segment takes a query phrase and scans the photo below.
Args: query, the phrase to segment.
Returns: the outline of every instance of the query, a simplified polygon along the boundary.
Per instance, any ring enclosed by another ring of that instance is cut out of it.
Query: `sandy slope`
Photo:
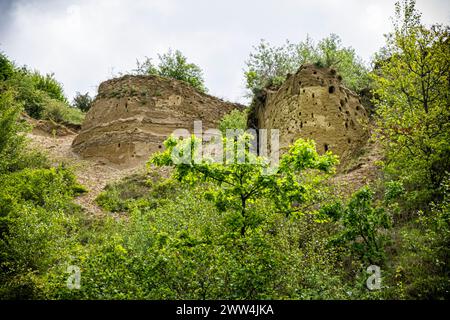
[[[65,163],[73,168],[79,182],[88,188],[89,192],[75,199],[75,202],[82,206],[89,214],[100,215],[106,214],[96,204],[94,200],[107,184],[120,179],[133,173],[145,170],[145,166],[141,165],[136,167],[128,168],[124,168],[111,164],[99,159],[86,160],[82,159],[72,151],[71,146],[76,134],[72,134],[64,136],[56,137],[43,133],[38,132],[34,132],[27,135],[31,140],[32,146],[47,153],[50,159],[55,163]]]

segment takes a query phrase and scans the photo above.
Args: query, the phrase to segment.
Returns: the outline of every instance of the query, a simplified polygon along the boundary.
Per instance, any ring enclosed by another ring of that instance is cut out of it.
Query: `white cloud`
[[[68,95],[73,96],[76,91],[95,93],[96,86],[114,73],[134,69],[136,58],[147,56],[155,58],[157,53],[165,52],[168,48],[179,49],[192,61],[204,69],[207,86],[212,94],[233,100],[243,100],[244,91],[243,68],[252,46],[262,38],[279,45],[287,38],[293,41],[303,40],[307,33],[317,40],[332,32],[340,35],[345,45],[352,46],[366,61],[383,43],[383,34],[389,30],[390,25],[388,17],[393,13],[393,0],[349,0],[345,1],[323,0],[237,1],[177,0],[161,1],[85,0],[55,1],[22,0],[11,5],[0,16],[0,37],[1,49],[20,64],[25,64],[45,72],[55,72],[56,76],[64,85]],[[417,6],[424,12],[424,22],[449,22],[449,4],[443,0],[420,1]]]

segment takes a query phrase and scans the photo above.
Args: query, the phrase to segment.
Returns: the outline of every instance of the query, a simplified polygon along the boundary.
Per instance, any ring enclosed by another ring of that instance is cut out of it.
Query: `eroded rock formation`
[[[368,135],[367,125],[368,115],[358,95],[341,85],[341,77],[337,75],[335,70],[327,68],[319,68],[314,65],[304,65],[294,75],[290,75],[280,88],[271,89],[265,89],[257,96],[249,117],[249,126],[255,128],[280,129],[280,147],[284,150],[294,141],[299,138],[312,139],[316,141],[316,149],[321,153],[330,150],[341,157],[341,163],[345,162],[367,141]]]
[[[201,120],[204,129],[215,128],[219,120],[227,113],[236,108],[242,108],[241,105],[230,103],[200,92],[180,81],[153,76],[135,76],[128,75],[103,82],[99,87],[99,91],[91,109],[87,114],[80,133],[73,143],[73,150],[85,158],[95,157],[104,158],[116,164],[133,165],[147,160],[150,154],[163,148],[162,143],[175,129],[184,128],[192,132],[194,121]]]

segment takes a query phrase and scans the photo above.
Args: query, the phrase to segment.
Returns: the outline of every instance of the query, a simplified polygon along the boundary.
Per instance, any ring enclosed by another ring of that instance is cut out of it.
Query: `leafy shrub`
[[[202,92],[207,92],[207,88],[205,86],[201,68],[195,64],[187,62],[187,58],[178,50],[174,51],[170,50],[168,52],[162,55],[158,54],[159,62],[158,66],[154,66],[150,59],[146,58],[144,62],[137,61],[137,68],[133,71],[138,74],[143,74],[158,75],[164,77],[171,78],[183,81]]]
[[[64,168],[52,168],[50,169],[26,169],[14,173],[0,175],[0,266],[2,271],[0,275],[0,297],[5,298],[36,298],[40,297],[45,286],[45,278],[52,272],[53,268],[60,268],[63,261],[69,261],[69,256],[76,244],[74,233],[76,229],[76,218],[70,214],[79,211],[71,202],[72,197],[85,190],[77,184],[72,173]]]
[[[443,200],[439,203],[433,204],[430,212],[420,212],[415,220],[399,228],[397,236],[398,240],[396,247],[395,255],[391,255],[393,270],[387,279],[390,286],[386,293],[387,298],[420,299],[448,299],[450,290],[450,275],[448,267],[450,263],[450,185],[448,177],[442,184]]]
[[[19,121],[19,116],[22,109],[19,103],[13,98],[15,97],[11,89],[3,93],[0,97],[0,175],[21,170],[27,168],[37,168],[48,167],[48,161],[44,155],[40,152],[26,147],[25,134],[29,128],[26,124]]]
[[[230,212],[222,214],[199,192],[202,188],[183,185],[176,194],[167,194],[166,201],[160,201],[157,207],[144,209],[132,208],[127,219],[106,219],[100,232],[95,234],[87,246],[82,258],[76,261],[82,271],[81,289],[72,291],[62,288],[53,291],[53,295],[60,298],[105,299],[204,299],[325,298],[329,299],[347,297],[341,275],[335,268],[335,256],[324,240],[324,230],[311,221],[303,219],[288,219],[269,210],[264,210],[264,220],[258,229],[253,229],[243,237],[237,236],[227,222]],[[261,205],[261,210],[267,207]]]
[[[27,114],[34,118],[39,119],[41,118],[44,108],[45,104],[46,94],[41,91],[36,89],[34,84],[32,80],[29,76],[26,70],[20,69],[16,70],[12,77],[6,82],[5,81],[5,86],[15,93],[15,98],[16,102],[22,105]]]
[[[18,134],[25,128],[18,123],[18,118],[22,109],[20,105],[15,102],[13,93],[10,91],[0,94],[0,174],[6,171],[9,164],[17,158],[24,145],[24,137]]]
[[[216,163],[205,157],[198,161],[194,159],[201,141],[193,135],[190,139],[178,140],[171,136],[165,142],[166,150],[152,156],[150,163],[159,166],[171,166],[175,168],[174,177],[179,180],[194,184],[205,181],[209,182],[220,188],[208,188],[205,193],[206,197],[215,203],[216,207],[221,211],[234,210],[241,213],[237,218],[240,223],[240,234],[244,235],[253,217],[252,206],[256,201],[269,195],[273,201],[272,206],[275,211],[288,215],[299,210],[312,196],[312,185],[304,181],[310,181],[315,179],[300,179],[299,176],[305,176],[311,170],[327,173],[333,172],[333,166],[338,162],[336,157],[329,152],[321,156],[317,154],[313,141],[297,140],[281,158],[279,167],[271,174],[270,162],[265,158],[257,156],[250,147],[252,136],[246,133],[230,141],[226,137],[222,137],[223,154],[230,154],[234,156],[225,162],[221,159]],[[183,161],[177,161],[173,155],[179,152]],[[238,146],[243,146],[242,156],[237,154]],[[238,157],[242,157],[244,163],[238,162]],[[296,203],[297,207],[292,206]]]
[[[241,111],[236,109],[234,110],[233,110],[222,118],[219,123],[219,129],[223,132],[221,133],[226,134],[226,130],[229,129],[235,130],[236,129],[246,130],[247,128],[247,111],[245,110]]]
[[[81,94],[80,92],[76,92],[76,94],[73,100],[73,105],[74,107],[79,109],[83,112],[88,112],[91,107],[93,100],[90,96],[88,92],[84,93],[86,94]]]
[[[65,96],[63,88],[61,84],[54,78],[54,74],[50,74],[42,75],[37,71],[31,72],[27,71],[28,75],[34,85],[34,88],[42,92],[46,93],[48,97],[66,104],[68,104],[67,98]]]
[[[84,119],[85,115],[82,111],[76,108],[71,107],[68,105],[59,101],[52,99],[45,99],[45,105],[43,109],[42,116],[43,119],[47,119],[52,120],[58,123],[66,124],[71,125],[81,125]]]
[[[75,246],[73,233],[76,229],[76,220],[61,210],[49,210],[28,203],[15,206],[16,217],[8,222],[8,234],[3,234],[0,240],[0,250],[2,272],[1,276],[0,295],[3,299],[19,299],[42,298],[42,288],[47,284],[45,279],[55,268],[59,268],[64,263],[70,261],[70,256]]]
[[[32,117],[36,119],[46,118],[59,122],[78,125],[83,121],[83,114],[78,109],[70,108],[64,93],[62,85],[55,79],[53,74],[42,75],[37,71],[30,71],[25,67],[17,68],[2,55],[2,62],[5,67],[9,66],[14,69],[8,75],[0,84],[0,91],[11,91],[16,104],[23,106],[23,109]]]
[[[14,66],[13,64],[4,53],[0,52],[0,81],[5,81],[9,79],[13,76],[14,72]]]
[[[374,205],[373,192],[369,187],[364,187],[353,194],[347,206],[343,206],[338,203],[323,207],[321,213],[328,216],[334,220],[342,223],[343,228],[341,232],[337,234],[333,242],[337,244],[350,244],[352,250],[362,258],[362,260],[366,260],[372,264],[381,264],[384,260],[384,248],[386,239],[381,230],[390,228],[392,224],[390,215],[383,207]]]
[[[130,210],[133,201],[142,198],[148,198],[150,195],[150,185],[147,180],[145,175],[141,175],[135,174],[124,179],[116,183],[109,185],[107,185],[105,189],[96,199],[97,204],[107,211],[114,212],[121,212]]]

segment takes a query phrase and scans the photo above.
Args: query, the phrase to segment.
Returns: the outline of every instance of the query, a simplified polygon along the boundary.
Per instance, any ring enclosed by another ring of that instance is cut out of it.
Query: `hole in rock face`
[[[119,149],[121,146],[121,144],[119,142],[118,145]]]
[[[356,110],[360,110],[360,108],[358,104],[356,107]]]
[[[312,113],[311,112],[311,117],[314,118],[314,114]]]
[[[342,111],[342,109],[343,108],[339,107],[339,110]]]
[[[161,149],[162,147],[162,145],[159,145],[158,148]]]
[[[313,92],[312,94],[312,98],[315,98],[315,94]]]
[[[330,95],[331,94],[335,92],[335,87],[334,86],[330,86],[328,92],[329,90]]]
[[[349,137],[347,140],[350,145],[351,143],[351,139]]]
[[[314,75],[317,74],[317,71],[314,71],[313,73]]]
[[[348,129],[348,124],[349,123],[345,122],[345,128]]]
[[[326,153],[329,149],[329,145],[325,143],[324,146],[324,150]]]

